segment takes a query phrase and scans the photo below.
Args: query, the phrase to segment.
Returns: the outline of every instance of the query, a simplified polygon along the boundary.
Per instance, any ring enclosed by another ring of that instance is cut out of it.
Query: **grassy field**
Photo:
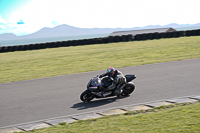
[[[0,83],[12,82],[17,81],[48,77],[62,75],[78,73],[99,70],[105,69],[109,66],[113,66],[117,68],[122,67],[140,65],[155,63],[171,61],[189,59],[196,58],[200,58],[200,35],[195,37],[187,37],[164,39],[154,40],[140,41],[126,42],[103,44],[89,45],[85,46],[65,47],[58,48],[37,50],[29,51],[21,51],[5,53],[0,53]]]
[[[159,108],[155,108],[151,110],[145,111],[133,112],[129,112],[124,114],[111,116],[107,116],[100,118],[96,119],[84,120],[80,120],[76,122],[68,124],[64,123],[61,123],[57,125],[50,128],[41,129],[39,130],[34,130],[30,132],[37,133],[95,133],[150,133],[199,133],[200,131],[199,124],[200,126],[200,103],[196,103],[198,104],[178,104],[166,106],[163,106]]]

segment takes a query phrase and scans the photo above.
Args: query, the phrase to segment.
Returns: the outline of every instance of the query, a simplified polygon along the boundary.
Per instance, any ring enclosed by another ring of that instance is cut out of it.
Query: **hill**
[[[146,29],[163,28],[169,27],[180,30],[185,28],[186,30],[187,28],[190,29],[199,28],[200,30],[200,23],[192,25],[185,24],[183,25],[173,23],[171,24],[162,26],[158,25],[151,25],[143,27],[125,28],[79,28],[71,26],[65,24],[59,25],[53,28],[45,27],[34,33],[26,35],[21,36],[17,36],[11,33],[8,33],[0,34],[0,41],[3,40],[8,40],[27,39],[42,38],[57,37],[72,36],[85,35],[104,34],[111,33],[115,31],[119,31],[134,30]]]

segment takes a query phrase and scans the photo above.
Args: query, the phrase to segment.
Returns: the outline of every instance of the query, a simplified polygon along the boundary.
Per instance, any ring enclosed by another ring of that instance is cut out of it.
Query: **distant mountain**
[[[158,25],[151,25],[143,27],[125,28],[79,28],[71,26],[65,24],[61,25],[51,28],[46,28],[48,27],[43,28],[40,30],[34,33],[28,35],[18,36],[15,35],[11,33],[8,33],[0,34],[0,40],[8,40],[25,39],[44,38],[55,37],[73,36],[84,35],[102,34],[111,33],[115,31],[119,31],[134,30],[145,29],[162,28],[171,27],[176,29],[177,28],[185,27],[198,26],[200,27],[200,23],[191,25],[186,24],[182,25],[177,24],[173,23],[171,24],[162,26]]]
[[[101,28],[103,29],[97,28],[90,28],[92,29],[86,28],[79,28],[71,26],[65,24],[61,25],[60,25],[53,28],[43,28],[40,30],[32,34],[26,35],[22,37],[31,38],[45,37],[43,38],[50,37],[54,37],[69,36],[86,35],[95,34],[99,34],[108,33],[112,32],[116,30],[120,30],[121,29],[117,29]]]
[[[84,35],[101,34],[112,33],[114,31],[122,30],[122,28],[89,28],[79,28],[71,26],[64,24],[51,28],[46,28],[48,27],[43,28],[36,32],[31,34],[21,36],[17,36],[11,33],[8,33],[0,34],[0,40],[7,40],[24,39],[43,38],[56,37],[73,36]],[[127,28],[126,30],[130,29],[131,28]]]
[[[17,39],[17,36],[11,33],[3,33],[5,34],[0,34],[0,40],[4,40]]]

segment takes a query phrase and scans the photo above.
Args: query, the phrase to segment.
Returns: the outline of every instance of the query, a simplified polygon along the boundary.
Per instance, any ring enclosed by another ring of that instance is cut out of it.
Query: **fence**
[[[66,41],[52,42],[33,44],[24,45],[10,46],[1,46],[0,49],[0,53],[7,52],[21,51],[32,50],[42,49],[51,48],[63,47],[74,46],[85,45],[96,44],[100,44],[116,42],[122,42],[135,41],[150,40],[164,38],[175,38],[187,36],[199,36],[200,34],[200,29],[196,29],[198,30],[177,31],[173,32],[153,33],[150,33],[138,34],[134,36],[132,35],[113,36],[110,36],[102,38],[96,38],[77,40],[72,40]]]

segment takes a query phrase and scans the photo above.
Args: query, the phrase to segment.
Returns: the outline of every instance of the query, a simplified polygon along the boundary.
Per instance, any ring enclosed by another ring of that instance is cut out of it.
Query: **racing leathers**
[[[121,71],[117,70],[115,70],[115,72],[113,76],[111,77],[110,78],[112,80],[112,84],[106,88],[101,89],[105,92],[108,91],[115,89],[114,92],[114,94],[119,95],[121,94],[122,90],[125,85],[126,81],[126,79]],[[99,76],[101,77],[107,76],[109,77],[109,73],[105,73],[101,75]]]

